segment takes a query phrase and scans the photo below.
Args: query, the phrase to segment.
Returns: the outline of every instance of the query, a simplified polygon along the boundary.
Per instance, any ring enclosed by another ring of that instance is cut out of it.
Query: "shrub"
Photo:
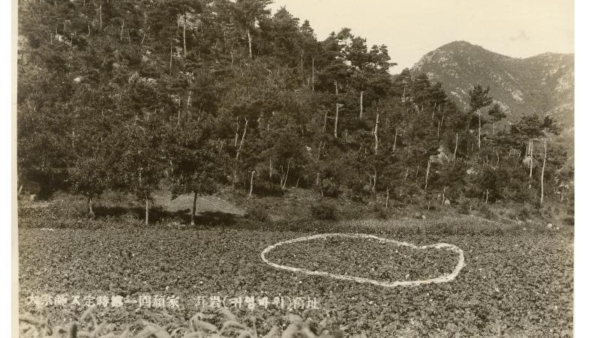
[[[256,207],[250,207],[248,211],[245,216],[248,219],[260,222],[270,222],[270,217],[268,213],[264,208]]]
[[[338,213],[339,219],[350,220],[355,220],[362,219],[366,217],[370,217],[369,215],[369,211],[368,207],[362,204],[355,203],[347,205],[340,204],[338,209]]]
[[[573,216],[570,216],[563,218],[562,222],[566,225],[574,226],[575,225],[575,221]]]
[[[329,179],[323,179],[321,189],[323,196],[328,197],[338,197],[341,193],[341,191],[339,187],[333,180]]]
[[[253,194],[260,196],[266,196],[281,197],[284,195],[284,191],[280,185],[275,183],[257,180],[254,184],[253,190]]]
[[[492,220],[496,220],[498,217],[489,207],[488,205],[484,204],[480,207],[479,211],[485,219]]]
[[[469,215],[471,211],[471,204],[469,200],[467,199],[465,199],[459,203],[458,211],[460,214]]]
[[[527,205],[524,205],[518,209],[517,214],[518,219],[522,220],[526,220],[531,218],[533,213],[533,211],[531,207]]]
[[[115,216],[118,218],[119,222],[122,222],[126,224],[134,224],[142,222],[142,219],[143,215],[139,215],[134,211],[131,210],[127,211],[121,215]]]
[[[334,205],[327,203],[319,203],[321,204],[316,204],[311,207],[311,213],[313,218],[317,220],[337,220],[339,216],[339,213],[337,209]]]
[[[391,218],[392,217],[392,213],[388,209],[382,208],[376,215],[377,219],[383,220],[387,220]]]
[[[376,203],[372,210],[376,219],[385,220],[391,218],[392,214],[390,210]]]

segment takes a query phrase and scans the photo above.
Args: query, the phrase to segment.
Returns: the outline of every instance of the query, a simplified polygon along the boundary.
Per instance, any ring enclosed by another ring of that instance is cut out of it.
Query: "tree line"
[[[146,224],[153,192],[166,182],[174,195],[194,194],[193,216],[198,195],[210,194],[227,185],[247,195],[282,195],[291,187],[314,190],[325,197],[335,198],[343,194],[360,201],[375,200],[387,207],[392,200],[404,203],[447,203],[476,198],[490,204],[502,200],[542,204],[550,198],[559,201],[571,198],[569,184],[573,175],[563,148],[552,142],[551,135],[561,132],[552,119],[531,114],[509,125],[504,109],[489,96],[489,89],[478,83],[471,87],[469,107],[463,111],[445,94],[440,83],[432,83],[425,74],[412,74],[406,69],[399,75],[390,75],[391,62],[386,45],[369,46],[366,39],[345,28],[318,42],[308,20],[302,23],[283,7],[271,15],[269,0],[121,0],[32,0],[19,2],[18,111],[18,185],[34,181],[43,196],[62,189],[85,196],[93,214],[93,200],[108,189],[134,193],[146,207]]]

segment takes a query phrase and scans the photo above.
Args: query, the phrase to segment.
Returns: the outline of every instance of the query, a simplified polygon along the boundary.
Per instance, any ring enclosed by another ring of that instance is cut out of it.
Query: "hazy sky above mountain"
[[[274,0],[273,13],[282,6],[302,21],[309,20],[319,40],[325,39],[332,31],[338,31],[343,27],[350,27],[354,34],[367,38],[368,45],[383,44],[388,46],[391,59],[399,65],[391,71],[398,72],[405,68],[409,68],[425,54],[447,43],[458,40],[463,40],[483,47],[494,52],[514,57],[527,57],[547,52],[574,53],[574,15],[573,0],[373,0]]]

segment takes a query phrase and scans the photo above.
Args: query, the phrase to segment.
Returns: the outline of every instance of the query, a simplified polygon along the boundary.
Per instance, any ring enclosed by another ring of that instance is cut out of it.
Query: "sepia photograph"
[[[14,2],[14,137],[15,265],[14,311],[17,338],[259,338],[574,337],[575,163],[575,75],[574,0],[421,0],[21,0]]]

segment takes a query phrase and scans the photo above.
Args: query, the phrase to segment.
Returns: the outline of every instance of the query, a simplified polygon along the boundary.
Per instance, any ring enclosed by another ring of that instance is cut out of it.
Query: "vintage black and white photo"
[[[574,109],[574,1],[378,0],[19,0],[18,5],[16,112],[16,192],[18,203],[18,293],[19,337],[161,338],[204,337],[292,338],[441,337],[573,337],[575,188]]]

